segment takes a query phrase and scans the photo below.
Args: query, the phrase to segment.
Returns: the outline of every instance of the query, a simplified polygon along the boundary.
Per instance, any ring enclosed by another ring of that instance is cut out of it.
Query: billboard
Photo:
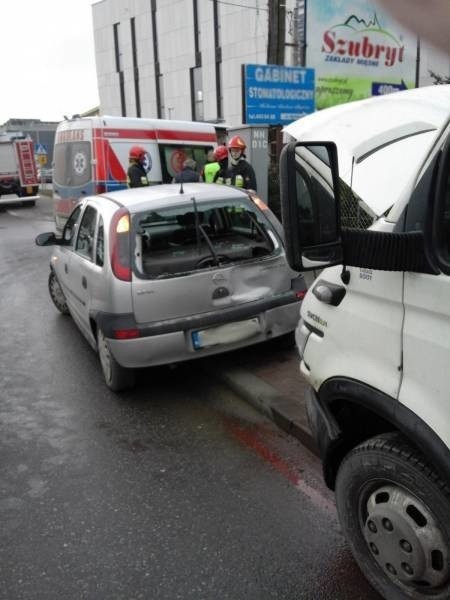
[[[245,64],[243,68],[243,123],[265,125],[282,125],[287,124],[302,117],[315,111],[314,92],[314,70],[301,67],[289,67],[278,65]]]
[[[309,0],[307,4],[306,34],[307,46],[306,65],[316,70],[316,108],[320,109],[342,103],[361,99],[374,95],[415,87],[415,77],[417,50],[417,38],[379,9],[378,5],[368,0]]]

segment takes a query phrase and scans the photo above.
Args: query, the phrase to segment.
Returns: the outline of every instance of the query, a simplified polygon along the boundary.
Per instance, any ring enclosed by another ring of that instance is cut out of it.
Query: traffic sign
[[[47,155],[47,150],[45,145],[41,144],[36,144],[35,149],[35,154],[40,155]]]
[[[41,153],[37,155],[38,157],[38,161],[41,166],[45,166],[47,163],[47,154],[43,154]]]

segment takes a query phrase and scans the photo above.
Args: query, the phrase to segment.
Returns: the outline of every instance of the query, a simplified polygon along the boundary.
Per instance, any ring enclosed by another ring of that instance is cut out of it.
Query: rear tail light
[[[291,288],[295,295],[298,300],[303,300],[307,292],[307,287],[303,275],[300,275],[295,278],[291,280]]]
[[[116,278],[123,281],[131,281],[130,245],[130,216],[128,212],[125,208],[121,208],[115,214],[112,219],[110,227],[110,258],[112,271]]]
[[[114,330],[113,332],[113,336],[114,338],[119,340],[134,339],[139,337],[140,335],[139,329],[134,328],[132,329],[124,329]]]

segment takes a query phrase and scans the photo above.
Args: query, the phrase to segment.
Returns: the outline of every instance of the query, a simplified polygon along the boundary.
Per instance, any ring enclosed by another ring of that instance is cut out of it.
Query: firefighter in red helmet
[[[147,176],[147,172],[144,167],[144,163],[146,159],[146,150],[140,146],[131,146],[129,153],[129,166],[127,172],[127,183],[129,188],[149,186],[149,182]]]
[[[223,145],[219,145],[214,151],[214,157],[218,164],[219,164],[219,168],[214,175],[213,182],[221,184],[229,185],[231,184],[231,180],[228,157],[228,152],[227,148]]]
[[[256,190],[257,186],[255,173],[253,168],[246,158],[245,152],[246,146],[245,141],[240,136],[236,135],[229,140],[228,145],[230,156],[231,168],[230,166],[231,176],[231,184],[240,187],[248,189]]]

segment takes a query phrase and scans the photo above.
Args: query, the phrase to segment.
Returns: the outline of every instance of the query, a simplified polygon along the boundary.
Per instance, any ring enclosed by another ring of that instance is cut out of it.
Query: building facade
[[[237,125],[242,123],[241,65],[245,63],[267,63],[269,10],[267,0],[246,0],[242,2],[233,0],[130,0],[125,4],[120,0],[103,0],[93,5],[93,18],[99,93],[101,107],[103,114],[209,121]],[[286,44],[285,65],[293,64],[295,31],[291,30],[282,41]],[[287,0],[284,10],[292,20],[296,2]]]
[[[271,2],[267,0],[127,0],[102,0],[92,5],[98,83],[101,113],[114,115],[209,121],[235,127],[243,123],[242,65],[276,63],[291,66],[304,64],[304,57],[308,55],[304,28],[308,15],[308,3],[303,0],[290,0]],[[441,55],[424,42],[420,46],[419,62],[415,78],[418,85],[432,84],[429,69],[447,77],[450,73],[450,57]]]

